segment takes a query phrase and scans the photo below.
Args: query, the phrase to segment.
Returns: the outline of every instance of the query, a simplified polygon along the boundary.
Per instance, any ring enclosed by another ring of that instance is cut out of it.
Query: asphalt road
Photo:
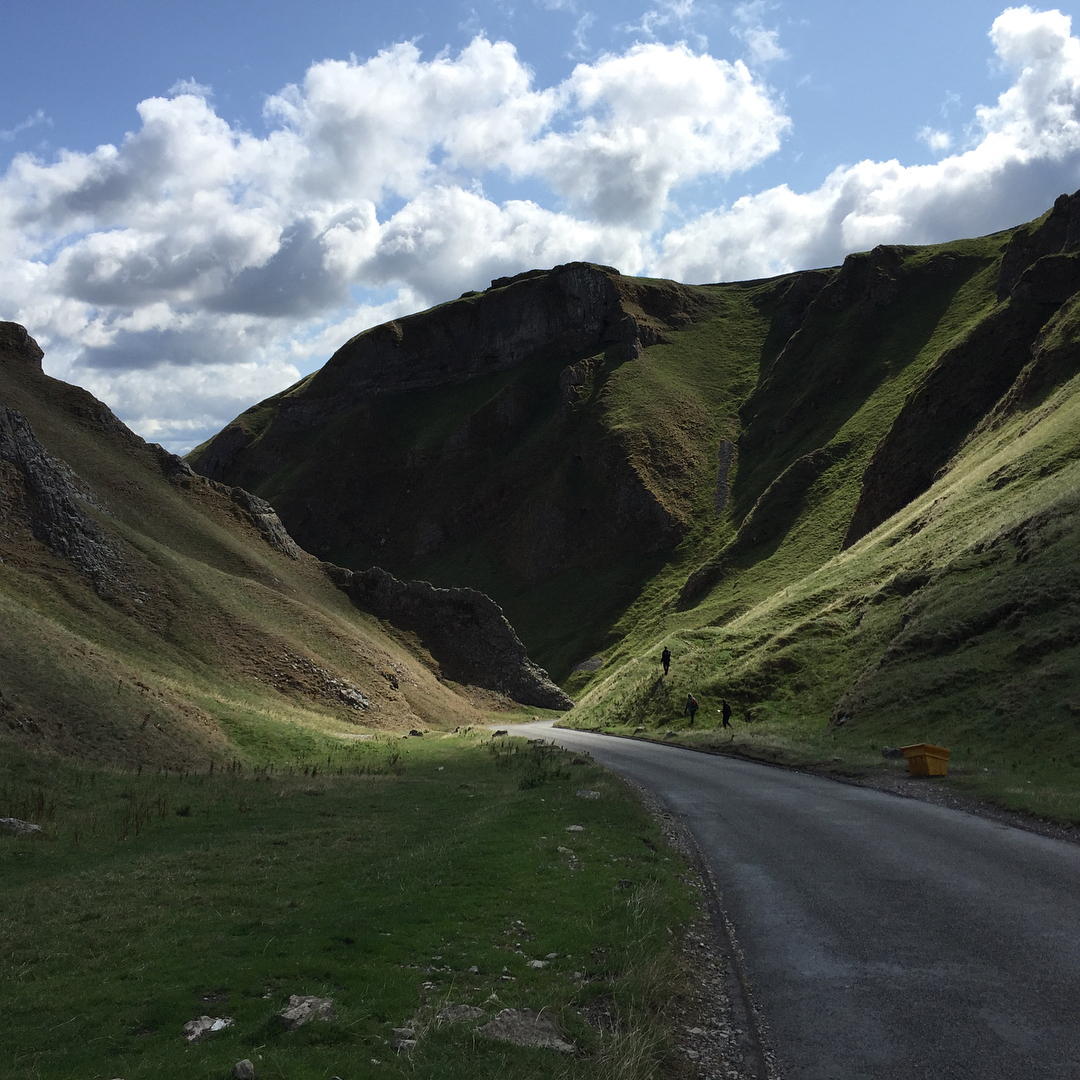
[[[782,1075],[787,1080],[928,1080],[1080,1079],[1080,847],[942,807],[763,765],[641,742],[555,729],[548,722],[516,726],[513,732],[583,750],[655,793],[688,827],[709,862],[745,958],[749,981]]]

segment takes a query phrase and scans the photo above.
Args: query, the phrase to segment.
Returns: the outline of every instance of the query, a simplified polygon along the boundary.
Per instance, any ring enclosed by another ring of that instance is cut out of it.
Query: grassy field
[[[379,1077],[637,1077],[678,1074],[665,1033],[675,1016],[685,975],[676,958],[680,929],[695,911],[681,858],[667,849],[656,825],[621,783],[587,761],[547,747],[475,734],[342,741],[312,733],[289,748],[265,743],[240,761],[196,773],[106,770],[52,759],[6,756],[0,766],[0,813],[42,823],[44,837],[0,836],[0,1008],[0,1074],[12,1080],[225,1077],[235,1060],[251,1058],[261,1078]],[[474,1033],[483,1020],[442,1024],[435,1014],[449,1004],[477,1006],[488,1020],[504,1007],[543,1010],[580,1049],[574,1056],[491,1041]],[[336,1019],[288,1032],[275,1018],[293,993],[326,996],[335,1001]],[[235,1025],[188,1046],[181,1036],[185,1022],[203,1015],[235,1018]],[[411,1055],[392,1050],[393,1030],[412,1021],[421,1036]],[[600,798],[577,797],[578,789],[596,790]]]

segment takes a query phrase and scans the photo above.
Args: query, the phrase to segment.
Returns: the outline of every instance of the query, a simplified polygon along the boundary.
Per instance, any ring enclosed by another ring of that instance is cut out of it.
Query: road
[[[547,738],[591,756],[653,792],[688,827],[712,870],[744,956],[746,973],[784,1080],[1036,1080],[1080,1080],[1080,847],[942,807],[778,768],[649,743],[554,729],[549,722],[515,726],[512,734]]]

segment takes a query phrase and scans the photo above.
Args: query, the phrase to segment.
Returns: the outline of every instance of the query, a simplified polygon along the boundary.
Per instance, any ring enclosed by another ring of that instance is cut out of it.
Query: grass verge
[[[672,1075],[665,1032],[684,977],[673,946],[694,908],[680,857],[666,848],[657,826],[620,782],[586,760],[549,747],[470,734],[416,739],[327,740],[259,766],[235,764],[200,773],[111,771],[43,758],[6,759],[0,767],[0,813],[41,822],[43,837],[0,837],[0,887],[5,918],[0,929],[0,1073],[15,1080],[226,1076],[237,1059],[251,1058],[261,1077],[555,1077]],[[474,1030],[504,1007],[544,1010],[580,1050],[575,1056],[491,1041]],[[332,998],[337,1018],[288,1033],[275,1019],[293,993]],[[185,1022],[203,1015],[234,1017],[235,1025],[190,1045],[181,1037]],[[448,1004],[479,1007],[485,1019],[446,1024],[437,1013]],[[421,1037],[408,1056],[392,1050],[393,1029],[411,1022]]]

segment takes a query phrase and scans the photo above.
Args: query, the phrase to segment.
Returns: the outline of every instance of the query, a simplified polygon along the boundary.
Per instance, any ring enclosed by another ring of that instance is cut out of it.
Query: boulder
[[[331,999],[313,996],[291,995],[289,1001],[289,1006],[278,1015],[286,1028],[291,1031],[296,1029],[312,1020],[329,1021],[335,1018],[335,1010]]]

